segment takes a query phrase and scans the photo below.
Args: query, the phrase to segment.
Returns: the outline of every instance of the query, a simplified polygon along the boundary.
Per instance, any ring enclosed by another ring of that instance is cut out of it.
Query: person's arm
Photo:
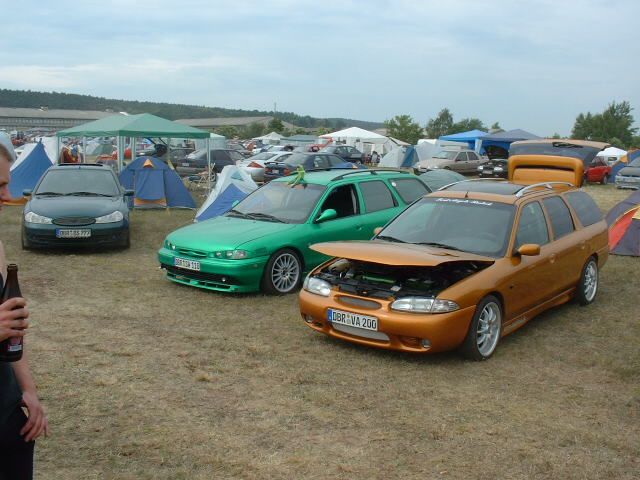
[[[30,441],[34,440],[44,433],[45,437],[49,434],[49,428],[47,415],[37,395],[36,386],[32,375],[29,368],[26,351],[19,361],[12,363],[15,375],[23,393],[22,401],[28,412],[28,420],[19,433],[24,436],[25,441]]]

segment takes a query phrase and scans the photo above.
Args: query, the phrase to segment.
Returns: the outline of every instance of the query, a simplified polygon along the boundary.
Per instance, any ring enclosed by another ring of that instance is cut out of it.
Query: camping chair
[[[207,168],[201,172],[187,177],[188,182],[187,187],[190,191],[198,191],[205,190],[204,196],[212,189],[216,182],[217,178],[217,174],[214,167],[215,163],[211,163],[210,175],[209,173],[209,169]]]

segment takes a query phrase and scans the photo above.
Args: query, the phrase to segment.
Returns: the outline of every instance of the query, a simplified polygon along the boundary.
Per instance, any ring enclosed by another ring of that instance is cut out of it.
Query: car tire
[[[21,235],[21,248],[26,251],[32,249],[32,247],[28,240],[26,238],[24,232],[22,232]]]
[[[262,284],[262,288],[266,293],[279,295],[291,293],[297,289],[300,283],[302,275],[302,263],[297,253],[291,249],[284,248],[274,253],[268,261],[263,274]]]
[[[609,177],[608,175],[604,175],[603,180],[602,178],[601,184],[604,185],[608,184]]]
[[[581,273],[580,280],[577,287],[576,294],[576,300],[580,305],[585,306],[593,302],[597,294],[599,283],[599,278],[598,265],[596,260],[593,256],[588,259],[583,268]]]
[[[475,361],[484,361],[491,357],[495,351],[502,335],[502,307],[499,300],[494,295],[489,295],[482,299],[482,301],[478,304],[465,339],[461,347],[461,351],[464,356]]]

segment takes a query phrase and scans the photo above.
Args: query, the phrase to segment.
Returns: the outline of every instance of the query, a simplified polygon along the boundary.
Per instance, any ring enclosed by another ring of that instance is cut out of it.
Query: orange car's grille
[[[338,296],[337,300],[341,303],[348,305],[361,307],[369,309],[379,309],[383,306],[379,303],[374,301],[357,298],[353,297],[343,296]]]

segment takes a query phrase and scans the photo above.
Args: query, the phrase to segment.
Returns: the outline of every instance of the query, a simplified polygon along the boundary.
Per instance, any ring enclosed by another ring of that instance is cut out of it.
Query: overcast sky
[[[504,129],[521,128],[540,135],[569,134],[578,112],[600,112],[612,101],[630,100],[636,118],[640,120],[640,43],[636,25],[640,12],[640,0],[521,1],[515,0],[371,1],[328,0],[202,1],[126,0],[72,1],[0,0],[2,4],[11,4],[12,18],[6,18],[0,31],[0,87],[88,94],[111,98],[158,101],[245,109],[278,110],[319,117],[342,117],[381,122],[399,114],[408,114],[423,124],[447,106],[456,118],[479,117],[487,126],[498,120]]]

